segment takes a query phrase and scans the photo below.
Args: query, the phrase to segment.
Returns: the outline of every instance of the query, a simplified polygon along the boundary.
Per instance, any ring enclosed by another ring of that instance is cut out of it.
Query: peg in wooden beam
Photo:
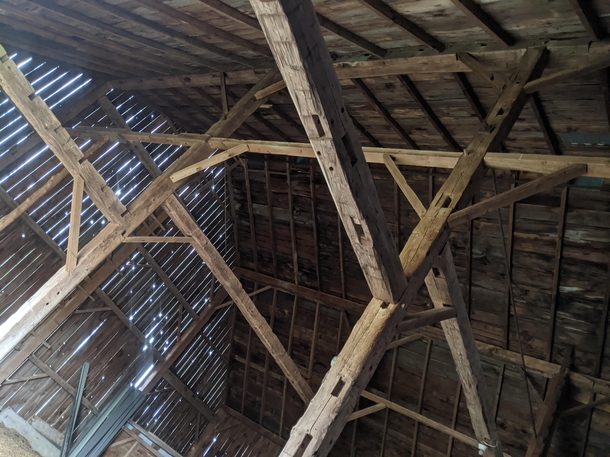
[[[69,273],[76,268],[79,243],[81,217],[82,203],[84,187],[84,180],[79,176],[75,176],[73,184],[73,192],[71,206],[70,222],[66,256],[66,269]]]

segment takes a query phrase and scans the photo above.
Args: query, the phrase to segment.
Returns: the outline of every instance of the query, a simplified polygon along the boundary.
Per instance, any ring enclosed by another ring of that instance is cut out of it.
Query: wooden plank
[[[540,77],[529,82],[525,85],[524,89],[526,93],[533,93],[551,86],[563,81],[584,76],[596,71],[602,70],[610,66],[610,55],[606,54],[590,60],[585,64],[576,67],[570,68],[552,73],[543,77]]]
[[[389,112],[379,101],[372,92],[361,79],[352,79],[353,84],[358,88],[370,104],[389,125],[398,133],[400,137],[414,149],[420,149],[417,144],[397,121],[393,118]]]
[[[535,432],[529,442],[525,457],[540,457],[545,455],[546,449],[549,443],[556,414],[557,409],[566,384],[567,376],[572,362],[573,348],[570,348],[569,352],[565,355],[562,361],[559,373],[551,379],[543,404],[538,409],[536,413]]]
[[[69,273],[74,270],[77,264],[77,258],[78,254],[82,205],[84,186],[84,180],[79,176],[74,176],[72,196],[70,215],[69,234],[68,238],[66,256],[66,269]]]
[[[423,43],[431,47],[437,51],[441,52],[445,49],[445,45],[425,31],[419,26],[412,21],[393,9],[381,0],[359,0],[359,2],[368,7],[375,12],[385,17]]]
[[[261,341],[278,364],[303,401],[307,404],[313,396],[313,392],[305,380],[277,337],[241,285],[238,279],[217,250],[201,230],[195,220],[176,198],[172,196],[165,202],[164,207],[181,232],[190,235],[193,239],[192,245],[211,271],[234,301]]]
[[[587,164],[587,171],[585,176],[610,178],[610,159],[602,157],[570,156],[569,155],[553,156],[546,154],[521,154],[494,152],[489,152],[484,159],[485,166],[500,169],[547,174],[557,171],[574,164]],[[362,147],[368,163],[384,164],[384,155],[389,154],[396,165],[432,168],[454,168],[462,153],[433,150],[419,150],[396,148]],[[212,148],[227,149],[244,144],[248,146],[248,152],[253,153],[299,157],[316,158],[311,144],[305,143],[237,139],[212,137],[208,142]],[[205,135],[187,134],[148,134],[116,129],[83,128],[78,127],[71,130],[74,135],[98,137],[104,134],[111,140],[118,140],[123,137],[152,143],[193,145],[205,140]]]
[[[454,5],[475,22],[487,33],[492,37],[498,40],[508,46],[515,44],[516,40],[514,36],[508,32],[474,0],[451,0]]]
[[[286,83],[282,80],[260,91],[255,94],[255,98],[258,100],[267,98],[271,95],[277,92],[286,88]]]
[[[398,252],[391,236],[379,202],[370,171],[366,164],[358,136],[341,99],[341,90],[311,2],[297,2],[288,0],[268,2],[252,1],[252,6],[262,26],[277,63],[290,92],[303,126],[313,146],[347,232],[372,294],[386,302],[397,302],[405,291],[407,281],[399,265]]]
[[[174,182],[178,182],[209,167],[214,166],[227,160],[238,156],[248,151],[248,147],[247,144],[242,144],[219,153],[211,157],[191,165],[172,174],[169,178]]]
[[[291,436],[282,453],[283,457],[298,455],[326,455],[339,435],[358,399],[359,393],[368,382],[385,351],[405,313],[406,306],[384,304],[379,300],[373,299],[356,325],[333,366],[326,375],[317,393],[304,414],[294,427]],[[447,238],[446,222],[452,210],[463,200],[469,200],[476,187],[470,185],[471,179],[477,184],[486,152],[496,147],[505,139],[527,100],[522,88],[529,79],[537,77],[542,71],[547,53],[545,49],[530,49],[525,54],[517,69],[510,78],[504,91],[495,104],[482,127],[474,138],[437,194],[430,208],[414,230],[400,256],[404,272],[409,279],[409,284],[401,302],[407,305],[411,303],[432,266],[433,258],[444,246]],[[497,443],[495,432],[483,406],[479,400],[479,408],[471,411],[473,426],[480,440]],[[476,399],[481,396],[483,386],[474,385],[471,390],[473,394],[469,407],[476,405]],[[473,363],[468,365],[469,371],[477,365]],[[497,455],[499,443],[494,451]],[[473,357],[469,362],[477,362]]]
[[[480,63],[475,57],[468,53],[459,53],[455,55],[457,56],[458,60],[464,63],[471,71],[480,76],[483,80],[487,82],[498,90],[502,90],[504,83],[502,78],[498,76],[492,71],[485,66]]]
[[[0,325],[0,360],[4,358],[20,340],[45,319],[78,284],[109,255],[120,245],[124,233],[131,233],[164,201],[169,197],[177,187],[168,177],[179,169],[194,163],[200,154],[208,155],[213,151],[207,143],[202,142],[188,150],[178,159],[158,178],[153,181],[130,205],[129,216],[119,224],[108,224],[80,251],[80,261],[75,270],[69,274],[62,268],[56,273],[14,313]],[[221,120],[210,128],[208,132],[209,136],[229,135],[263,103],[254,99],[254,93],[279,80],[279,73],[272,71],[264,77],[257,85],[253,86],[241,100],[235,104],[226,119]]]
[[[152,243],[192,243],[192,238],[187,236],[126,236],[122,242],[125,243],[135,243],[139,244]]]
[[[533,111],[541,129],[550,152],[553,154],[558,155],[562,153],[561,150],[560,142],[552,128],[549,120],[546,114],[540,98],[537,93],[532,93],[530,101],[530,105]]]
[[[4,48],[0,47],[0,86],[18,110],[31,125],[68,170],[72,176],[79,176],[84,180],[85,190],[95,204],[110,222],[119,222],[126,209],[91,163],[83,158],[83,154],[39,95],[36,95],[34,89],[13,61],[9,59]]]
[[[475,204],[454,213],[449,217],[448,221],[451,227],[457,226],[484,215],[489,212],[503,207],[541,192],[546,192],[559,185],[585,174],[588,166],[581,164],[575,164],[527,183]]]

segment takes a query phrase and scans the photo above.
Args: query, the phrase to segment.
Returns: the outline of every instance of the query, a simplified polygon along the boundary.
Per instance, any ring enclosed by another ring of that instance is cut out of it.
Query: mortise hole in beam
[[[441,205],[442,208],[448,208],[450,205],[452,201],[451,197],[449,196],[445,196],[443,201]]]
[[[345,381],[341,378],[340,378],[337,383],[333,389],[331,393],[332,396],[337,397],[339,397],[338,396],[345,385]]]
[[[312,119],[317,130],[318,135],[319,137],[323,137],[325,136],[325,132],[321,123],[321,121],[318,115],[312,115]]]
[[[440,278],[441,277],[441,273],[439,268],[437,267],[432,267],[432,270],[433,274],[436,278]]]
[[[306,434],[303,438],[303,439],[299,447],[294,455],[294,457],[302,457],[306,449],[310,443],[312,439],[312,437],[310,434]]]

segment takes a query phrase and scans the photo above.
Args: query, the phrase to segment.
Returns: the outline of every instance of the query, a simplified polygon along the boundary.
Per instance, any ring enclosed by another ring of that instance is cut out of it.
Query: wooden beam
[[[583,164],[575,164],[558,171],[539,178],[468,207],[454,213],[449,217],[448,221],[451,227],[457,226],[484,215],[489,212],[503,207],[536,194],[548,191],[555,187],[585,174],[587,166]]]
[[[397,121],[392,116],[389,112],[379,101],[372,92],[361,79],[353,79],[352,82],[360,91],[369,103],[388,124],[398,133],[400,137],[414,149],[420,149],[417,144]]]
[[[178,182],[209,167],[213,166],[240,155],[248,151],[248,147],[247,144],[243,144],[227,149],[227,150],[216,154],[208,158],[187,167],[176,172],[171,175],[170,178],[173,182]]]
[[[306,287],[242,268],[239,267],[234,270],[236,275],[242,279],[246,279],[259,284],[273,287],[275,289],[280,290],[286,293],[301,297],[314,302],[319,302],[329,307],[340,310],[346,311],[358,316],[364,311],[365,305],[359,304],[355,302]]]
[[[286,88],[286,83],[282,80],[260,91],[255,94],[255,98],[258,100],[267,98],[271,95],[277,92]]]
[[[188,402],[196,408],[209,422],[214,423],[218,420],[214,412],[200,399],[195,394],[195,393],[174,374],[170,370],[166,370],[163,375],[164,379]]]
[[[454,5],[475,22],[487,33],[492,37],[503,43],[507,46],[512,46],[516,41],[515,37],[506,30],[474,0],[451,0]]]
[[[415,330],[421,327],[432,325],[448,319],[456,318],[456,310],[451,307],[445,307],[443,308],[434,308],[412,314],[408,314],[403,321],[399,324],[397,332],[398,334]]]
[[[190,214],[175,197],[171,197],[165,202],[164,207],[181,232],[186,234],[193,238],[192,244],[212,273],[223,285],[255,332],[305,403],[309,402],[313,396],[313,392],[305,380],[277,337],[241,285],[233,272]]]
[[[502,90],[504,85],[503,79],[495,74],[492,70],[481,64],[475,57],[468,53],[457,53],[456,56],[458,60],[462,62],[473,72],[481,77],[485,81],[494,87],[498,90]]]
[[[198,0],[216,13],[234,21],[239,22],[252,28],[260,31],[261,27],[256,19],[241,11],[228,5],[220,0]]]
[[[348,420],[348,422],[367,416],[386,409],[386,405],[378,403],[366,408],[361,409],[352,413]]]
[[[600,72],[600,81],[604,103],[607,121],[610,128],[610,69],[606,68]]]
[[[483,159],[486,167],[518,171],[547,174],[557,171],[574,164],[587,164],[586,176],[610,178],[610,159],[602,157],[568,156],[554,156],[546,154],[522,154],[490,152]],[[365,158],[368,163],[384,164],[384,155],[390,155],[396,165],[431,168],[454,168],[462,153],[433,150],[419,150],[396,148],[363,147]],[[182,144],[186,146],[194,145],[206,140],[207,136],[194,134],[154,134],[134,132],[124,130],[77,127],[69,130],[72,136],[77,136],[97,138],[106,135],[110,140],[123,141],[127,138],[131,140],[163,144]],[[211,137],[208,142],[212,148],[227,149],[246,144],[250,153],[316,158],[311,144],[305,143],[252,140]]]
[[[441,52],[445,49],[445,45],[425,31],[419,26],[403,15],[399,13],[386,4],[383,0],[359,0],[361,3],[380,15],[384,16],[400,28],[407,32],[415,38],[439,52]]]
[[[569,0],[575,12],[586,31],[593,40],[601,40],[607,35],[602,24],[593,2],[588,0]]]
[[[563,393],[572,360],[573,348],[570,348],[569,352],[564,356],[559,373],[551,379],[543,404],[538,409],[536,415],[535,430],[530,440],[526,453],[526,457],[540,457],[544,455],[550,439],[554,422],[556,417],[556,412]]]
[[[480,101],[471,84],[470,83],[466,74],[462,72],[454,72],[453,76],[476,116],[480,122],[483,122],[487,114]]]
[[[550,124],[548,117],[545,112],[542,102],[538,93],[532,93],[531,95],[530,104],[541,129],[550,152],[555,155],[561,155],[561,149],[560,142]]]
[[[0,86],[16,107],[60,160],[72,176],[79,176],[84,180],[85,190],[95,204],[109,221],[115,223],[120,222],[126,209],[91,163],[83,158],[83,154],[62,126],[60,122],[33,88],[14,62],[10,60],[5,50],[0,45]]]
[[[486,71],[500,72],[517,65],[527,46],[535,46],[540,44],[524,42],[521,46],[507,49],[502,45],[494,46],[487,43],[479,43],[459,47],[459,52],[449,52],[438,55],[420,55],[405,57],[390,57],[382,59],[348,62],[338,62],[333,65],[340,80],[363,79],[406,74],[413,75],[419,74],[422,78],[435,79],[438,73],[472,72],[473,70],[460,58],[467,53],[472,57],[480,57],[485,59]],[[561,40],[550,40],[545,43],[551,51],[548,70],[556,70],[583,65],[601,56],[605,56],[610,48],[610,43],[605,41],[590,43],[589,38],[569,41]],[[219,72],[212,72],[141,78],[125,79],[111,81],[112,87],[118,90],[128,90],[137,91],[144,90],[189,87],[209,87],[218,85]],[[255,70],[226,71],[226,82],[228,86],[254,84],[270,69],[259,69]]]
[[[420,313],[422,319],[413,323],[416,327],[440,322],[446,337],[467,402],[474,431],[479,441],[485,445],[484,455],[501,456],[501,447],[495,426],[495,416],[491,416],[485,390],[485,381],[469,319],[468,311],[463,299],[449,245],[447,243],[434,268],[426,276],[425,282],[435,309]],[[408,200],[414,208],[423,208],[423,204],[408,185],[399,170],[394,169],[394,174],[405,181],[402,187]],[[399,325],[399,330],[411,329],[408,319]],[[417,433],[415,433],[412,455],[414,454]],[[445,273],[440,273],[439,268]]]
[[[149,243],[192,243],[192,238],[187,236],[128,236],[123,239],[122,243],[136,243],[140,244]]]
[[[388,224],[383,215],[370,171],[366,164],[357,133],[342,102],[339,81],[334,72],[331,59],[322,37],[319,24],[311,2],[297,2],[293,0],[266,2],[256,0],[251,2],[294,102],[308,137],[317,154],[324,175],[334,199],[338,204],[339,213],[373,295],[386,302],[398,302],[406,287],[406,279],[400,267],[396,248],[390,235]]]
[[[461,442],[478,449],[478,442],[476,439],[459,432],[423,415],[390,401],[369,391],[363,391],[361,396],[379,404],[385,405],[387,408],[405,416],[415,420],[433,429],[452,437]],[[506,453],[505,457],[510,457]]]
[[[55,371],[44,362],[35,355],[31,354],[29,358],[32,363],[47,375],[56,383],[69,394],[74,398],[76,394],[76,389],[73,387],[63,378]],[[83,398],[82,401],[83,405],[89,409],[94,415],[98,415],[99,411],[97,407],[86,398]]]
[[[201,142],[190,148],[179,158],[158,178],[153,181],[130,205],[129,215],[119,224],[107,224],[80,252],[80,261],[75,270],[69,274],[62,268],[56,273],[14,313],[0,325],[0,360],[4,358],[20,340],[45,319],[80,282],[120,245],[124,233],[131,233],[164,201],[179,187],[168,178],[174,172],[195,162],[201,155],[207,156],[213,151],[207,143]],[[259,83],[250,89],[242,99],[234,105],[226,119],[221,120],[211,127],[207,133],[211,136],[229,135],[263,103],[254,99],[254,93],[279,80],[279,74],[273,71],[263,77]]]
[[[606,54],[595,58],[582,65],[555,72],[550,74],[533,80],[527,83],[524,88],[526,93],[532,93],[549,87],[566,80],[571,80],[601,70],[603,70],[610,66],[610,54]]]
[[[392,157],[388,154],[384,154],[383,161],[398,186],[417,214],[420,218],[424,217],[427,210],[421,202],[414,191],[409,185],[401,172],[395,163]]]
[[[546,49],[530,49],[525,54],[487,118],[485,123],[474,138],[437,194],[425,216],[414,230],[400,256],[404,272],[409,279],[408,286],[401,302],[407,305],[413,300],[447,238],[446,222],[452,210],[464,200],[468,201],[476,187],[470,185],[471,180],[477,183],[482,169],[483,159],[487,151],[496,147],[506,138],[527,100],[522,87],[531,78],[535,78],[541,73],[545,63]],[[326,455],[336,440],[355,405],[361,390],[368,382],[392,338],[399,323],[404,316],[406,307],[390,303],[385,305],[379,300],[373,299],[356,325],[333,366],[326,375],[317,393],[304,414],[294,427],[290,438],[282,453],[282,457],[298,455]],[[478,438],[492,444],[497,443],[497,437],[482,402],[478,401],[478,410],[471,410],[471,419]],[[484,387],[479,384],[470,385],[473,398],[468,402],[470,408],[476,405]],[[464,370],[472,371],[476,366],[476,358],[469,358]],[[496,453],[500,450],[499,443],[489,451]],[[486,440],[485,431],[490,435]],[[475,379],[480,378],[475,371]],[[466,376],[461,381],[468,381]]]
[[[387,55],[388,51],[343,27],[318,13],[316,14],[321,27],[348,41],[378,57],[383,57]]]
[[[409,93],[422,112],[423,112],[430,122],[443,138],[448,145],[453,151],[460,152],[463,150],[444,125],[421,94],[411,79],[405,75],[401,75],[397,77]]]
[[[84,180],[79,176],[75,176],[73,182],[73,187],[71,204],[70,217],[69,232],[66,255],[66,271],[71,272],[76,268],[79,245],[82,203],[84,187]]]

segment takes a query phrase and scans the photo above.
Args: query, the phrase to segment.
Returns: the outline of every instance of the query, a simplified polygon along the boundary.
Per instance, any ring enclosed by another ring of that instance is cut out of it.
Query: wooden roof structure
[[[56,439],[67,427],[82,363],[91,363],[76,438],[123,386],[130,384],[146,393],[146,400],[104,455],[372,456],[509,455],[605,456],[610,450],[610,123],[610,3],[599,0],[339,0],[1,0],[0,5],[0,361],[0,408],[9,407]]]

